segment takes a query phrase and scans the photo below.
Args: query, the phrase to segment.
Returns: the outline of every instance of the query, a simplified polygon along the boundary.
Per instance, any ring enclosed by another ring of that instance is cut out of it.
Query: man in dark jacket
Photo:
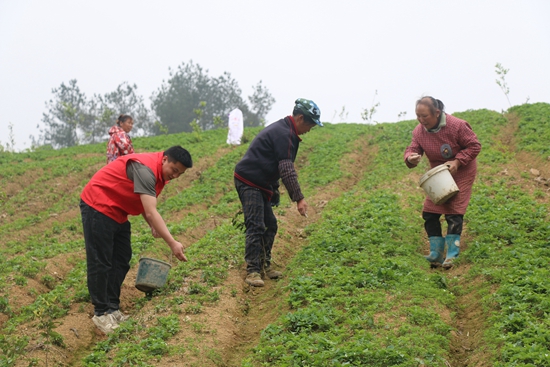
[[[268,126],[259,133],[251,143],[247,151],[240,162],[236,165],[234,176],[235,186],[242,204],[246,229],[245,258],[247,265],[247,275],[245,282],[253,286],[259,287],[263,286],[262,273],[268,278],[273,279],[280,277],[282,273],[271,268],[271,252],[275,236],[278,228],[272,207],[279,204],[279,178],[283,182],[292,201],[297,202],[297,209],[301,215],[307,216],[308,205],[301,191],[294,165],[300,142],[302,139],[298,136],[308,132],[316,125],[323,126],[320,120],[320,111],[318,107],[313,101],[304,99],[296,99],[292,116],[288,116]]]

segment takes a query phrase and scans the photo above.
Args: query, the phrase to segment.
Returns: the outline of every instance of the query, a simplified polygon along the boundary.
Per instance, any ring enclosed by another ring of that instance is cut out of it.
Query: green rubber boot
[[[441,266],[444,261],[444,257],[443,255],[445,244],[445,238],[438,236],[429,237],[430,247],[430,254],[427,256],[425,256],[426,260],[430,262],[430,267],[435,268]]]
[[[460,235],[454,234],[448,234],[445,238],[445,242],[447,246],[447,253],[445,261],[443,263],[442,267],[446,269],[452,268],[454,259],[459,256],[460,248]]]

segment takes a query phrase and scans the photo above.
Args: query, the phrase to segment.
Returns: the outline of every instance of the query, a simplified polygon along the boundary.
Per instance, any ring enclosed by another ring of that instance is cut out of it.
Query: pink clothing
[[[114,125],[109,131],[110,139],[107,145],[107,163],[114,161],[117,157],[129,154],[134,153],[134,150],[130,136],[118,125]]]
[[[456,159],[462,164],[453,177],[460,191],[459,193],[442,205],[435,205],[427,196],[422,211],[440,214],[459,214],[464,215],[470,200],[472,187],[477,171],[477,165],[476,158],[481,150],[481,145],[468,122],[457,118],[446,113],[446,124],[437,132],[429,132],[420,124],[413,130],[411,143],[404,152],[405,162],[409,168],[415,167],[407,161],[408,156],[414,153],[426,155],[432,168]]]

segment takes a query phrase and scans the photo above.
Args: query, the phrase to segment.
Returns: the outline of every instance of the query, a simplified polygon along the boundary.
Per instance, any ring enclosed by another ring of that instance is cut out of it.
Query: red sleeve
[[[481,145],[471,126],[466,122],[460,126],[458,136],[458,143],[462,149],[456,154],[455,159],[460,161],[461,165],[465,166],[477,157],[481,150]]]
[[[416,129],[414,129],[412,135],[412,140],[410,144],[406,149],[404,153],[404,160],[407,167],[412,168],[416,167],[416,165],[414,165],[407,161],[407,159],[410,155],[414,153],[418,154],[422,156],[424,153],[424,151],[418,142],[416,136],[415,138],[415,133]]]

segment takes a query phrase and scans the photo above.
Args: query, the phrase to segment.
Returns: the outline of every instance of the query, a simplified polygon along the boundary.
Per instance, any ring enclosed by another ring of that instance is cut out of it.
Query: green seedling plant
[[[509,109],[509,114],[519,116],[518,129],[516,136],[517,144],[518,149],[536,154],[545,159],[550,155],[550,148],[546,142],[550,137],[550,105],[547,103],[536,103],[532,104],[527,104],[513,107]]]
[[[378,92],[376,89],[374,95],[370,108],[364,109],[364,110],[361,115],[362,119],[368,123],[369,124],[373,123],[373,118],[376,112],[377,112],[377,108],[380,106],[380,102],[376,102],[376,97],[378,96]]]
[[[504,68],[501,63],[496,63],[495,68],[495,73],[497,74],[498,78],[496,79],[496,83],[500,88],[504,94],[507,100],[510,107],[511,107],[511,103],[509,98],[509,94],[510,90],[506,80],[506,75],[508,74],[509,70],[509,69]]]
[[[0,154],[7,153],[11,153],[15,152],[15,144],[16,146],[15,139],[13,129],[13,123],[9,121],[8,126],[8,141],[3,146],[0,142]]]
[[[478,299],[484,314],[479,333],[486,366],[543,366],[548,360],[548,244],[550,237],[545,186],[532,191],[521,188],[533,180],[528,174],[504,175],[498,173],[511,166],[519,152],[544,162],[547,156],[549,104],[538,103],[511,107],[506,115],[487,110],[464,111],[455,115],[469,121],[484,147],[478,159],[478,173],[465,223],[466,245],[457,266],[465,270],[466,284],[453,272],[431,270],[422,256],[427,249],[420,214],[424,193],[417,186],[417,176],[429,168],[425,158],[415,171],[405,168],[402,155],[417,121],[374,124],[339,124],[313,129],[303,140],[295,163],[306,198],[332,197],[303,230],[299,246],[293,240],[297,234],[282,224],[277,242],[294,253],[285,268],[285,277],[263,292],[272,299],[275,317],[236,365],[249,366],[278,365],[361,365],[382,366],[439,366],[458,365],[452,346],[464,295]],[[87,323],[90,301],[85,282],[86,268],[78,206],[79,193],[94,172],[104,165],[104,143],[57,150],[40,149],[33,152],[0,154],[0,217],[0,262],[0,366],[41,365],[30,349],[41,342],[63,353],[48,353],[48,365],[141,366],[169,363],[167,358],[184,358],[193,366],[229,365],[225,351],[207,347],[206,340],[216,340],[222,335],[214,324],[204,323],[206,314],[225,297],[239,302],[244,319],[258,306],[253,296],[244,294],[230,276],[243,269],[244,234],[239,214],[240,202],[233,187],[232,170],[260,128],[246,128],[247,141],[239,147],[227,147],[225,129],[201,132],[200,142],[191,132],[133,139],[137,151],[154,151],[178,144],[190,149],[196,166],[181,179],[168,185],[159,200],[159,209],[174,236],[186,238],[189,263],[173,263],[166,285],[149,296],[141,295],[129,299],[131,319],[110,335],[93,341],[70,360],[54,360],[62,354],[71,355],[58,328],[70,310],[79,310]],[[170,251],[162,240],[154,238],[142,217],[132,217],[133,270],[142,256],[152,256],[169,261]],[[296,209],[285,193],[277,210],[282,220]],[[69,269],[54,277],[48,265],[61,261]],[[40,210],[25,210],[27,202],[46,203]],[[15,291],[26,293],[24,305],[12,298]],[[62,178],[71,184],[71,190],[55,185]],[[368,156],[360,168],[352,164],[360,156]],[[29,335],[18,331],[27,328]]]
[[[345,195],[323,213],[324,220],[311,228],[310,243],[295,259],[297,265],[289,283],[289,304],[294,311],[266,329],[251,361],[284,365],[320,365],[328,359],[339,365],[359,365],[367,362],[372,366],[403,365],[417,366],[420,360],[427,364],[444,366],[450,328],[431,308],[452,304],[452,296],[438,279],[424,274],[409,257],[417,251],[417,244],[403,245],[404,240],[415,236],[413,226],[404,227],[397,225],[404,214],[399,211],[399,198],[384,191],[370,195],[362,193]],[[423,346],[417,344],[418,339],[424,340]]]

